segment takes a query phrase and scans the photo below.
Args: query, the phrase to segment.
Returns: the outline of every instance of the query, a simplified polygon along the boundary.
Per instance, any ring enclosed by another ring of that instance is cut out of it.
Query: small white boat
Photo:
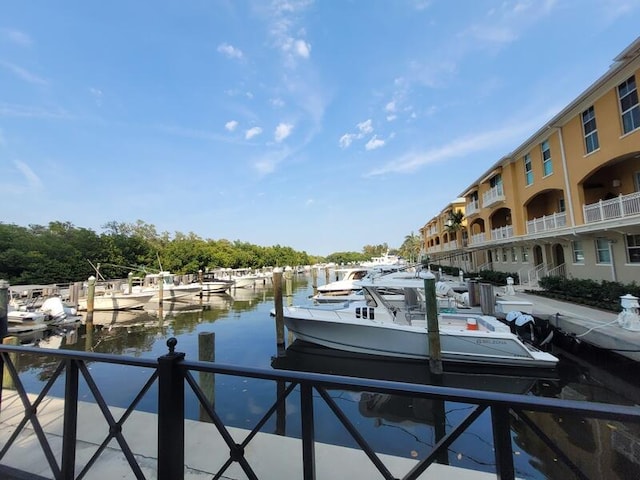
[[[297,306],[283,307],[284,323],[297,339],[344,351],[410,359],[429,359],[429,348],[424,281],[420,278],[403,276],[388,275],[359,281],[364,294],[364,301],[352,302],[342,307],[330,309],[317,306]],[[554,368],[558,361],[556,357],[525,343],[504,324],[494,317],[475,313],[438,313],[438,318],[442,360],[446,362],[467,363],[482,365],[524,366]],[[402,292],[402,302],[388,298],[397,299]]]
[[[231,280],[220,278],[213,274],[208,274],[203,274],[202,282],[197,283],[201,286],[201,291],[203,295],[207,295],[215,293],[223,293],[229,290],[234,286],[234,282]]]
[[[128,293],[113,291],[104,291],[106,292],[94,295],[94,299],[93,311],[125,310],[142,308],[145,304],[149,302],[153,296],[155,292],[136,292]],[[87,310],[87,297],[78,300],[78,310]]]
[[[142,284],[135,285],[131,288],[133,293],[152,293],[153,295],[149,301],[151,303],[160,301],[160,284],[162,287],[162,300],[171,302],[173,301],[190,300],[193,296],[201,294],[202,289],[199,283],[183,284],[176,284],[174,281],[174,275],[169,272],[161,272],[157,274],[148,274],[142,279],[137,279],[138,281],[142,280]]]
[[[360,286],[356,285],[356,282],[364,278],[371,270],[370,268],[362,267],[355,267],[351,268],[336,269],[334,272],[339,278],[336,280],[317,287],[318,294],[323,295],[323,297],[335,296],[339,296],[343,297],[360,290]]]

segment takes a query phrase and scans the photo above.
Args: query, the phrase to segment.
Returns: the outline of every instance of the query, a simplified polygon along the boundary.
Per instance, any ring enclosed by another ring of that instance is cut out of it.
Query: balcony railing
[[[470,237],[469,244],[472,245],[476,245],[484,243],[487,241],[485,232],[480,232],[482,233],[472,234]]]
[[[480,205],[478,200],[468,201],[465,207],[465,215],[468,216],[478,213],[480,210]]]
[[[482,203],[484,207],[488,207],[500,201],[504,201],[505,198],[502,185],[498,185],[485,192],[482,196]]]
[[[457,240],[453,240],[443,245],[443,250],[447,251],[454,250],[458,248],[458,242]]]
[[[557,212],[550,215],[541,217],[528,221],[526,226],[527,234],[533,234],[561,228],[566,226],[566,212],[558,213]]]
[[[514,237],[513,228],[512,224],[506,226],[497,228],[491,230],[491,236],[492,240],[497,240]]]
[[[627,195],[620,195],[616,198],[607,200],[601,200],[595,204],[583,205],[584,223],[591,223],[632,216],[640,214],[640,192],[635,192]]]

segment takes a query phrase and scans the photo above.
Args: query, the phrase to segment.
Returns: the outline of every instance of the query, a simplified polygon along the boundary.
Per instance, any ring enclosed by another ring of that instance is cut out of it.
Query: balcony
[[[537,218],[527,221],[526,228],[527,234],[534,234],[562,228],[566,226],[566,212],[557,213],[557,212],[550,215]]]
[[[480,205],[478,200],[468,201],[465,207],[465,214],[466,216],[470,216],[479,213],[480,209]]]
[[[513,228],[511,224],[506,226],[497,228],[491,230],[491,236],[492,240],[499,240],[514,237]]]
[[[482,233],[473,234],[470,236],[469,243],[471,245],[476,245],[481,244],[486,242],[486,236],[484,232],[480,232]]]
[[[443,250],[445,251],[449,251],[458,249],[458,242],[457,240],[453,240],[443,245]]]
[[[621,195],[616,198],[605,200],[601,200],[596,203],[583,206],[584,221],[586,224],[640,215],[640,192],[635,192],[627,195]]]
[[[497,185],[486,192],[482,194],[482,203],[483,207],[488,207],[497,203],[505,200],[505,198],[502,185]]]

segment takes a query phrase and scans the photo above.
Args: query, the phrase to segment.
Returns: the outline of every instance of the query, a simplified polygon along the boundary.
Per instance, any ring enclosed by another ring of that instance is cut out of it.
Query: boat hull
[[[95,296],[93,310],[96,311],[101,311],[124,310],[141,308],[150,301],[153,296],[152,291],[147,293],[139,293],[116,295],[108,294]],[[78,310],[87,310],[87,299],[83,298],[78,301]]]
[[[387,322],[376,322],[364,319],[358,319],[322,318],[322,314],[316,313],[316,318],[307,318],[285,315],[284,323],[297,339],[343,351],[398,358],[425,360],[430,358],[428,333],[426,328],[417,326],[399,325]],[[440,331],[441,357],[443,361],[488,365],[525,366],[554,368],[558,360],[553,356],[544,354],[533,356],[528,348],[513,335],[494,332],[490,335],[473,331]],[[327,317],[333,316],[330,312]]]

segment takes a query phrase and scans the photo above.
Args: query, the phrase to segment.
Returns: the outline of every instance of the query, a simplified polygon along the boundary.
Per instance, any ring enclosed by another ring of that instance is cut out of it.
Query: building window
[[[528,247],[522,247],[521,250],[521,256],[523,264],[528,262]]]
[[[636,234],[637,235],[627,235],[626,238],[627,247],[628,263],[640,263],[640,235]]]
[[[596,255],[597,263],[602,264],[611,264],[611,258],[609,246],[609,241],[605,238],[596,239]]]
[[[541,149],[543,165],[543,176],[549,175],[553,173],[553,169],[552,165],[551,154],[549,145],[548,140],[541,143]]]
[[[592,106],[585,110],[582,114],[583,132],[584,130],[586,152],[590,153],[598,149],[599,145],[596,123],[594,107]]]
[[[618,86],[618,91],[622,120],[624,134],[631,132],[640,126],[640,108],[634,75]]]
[[[558,210],[560,213],[565,212],[566,209],[565,202],[564,198],[559,198],[558,201]]]
[[[583,248],[582,243],[581,241],[572,241],[573,262],[579,264],[584,263],[584,252]]]
[[[533,177],[532,164],[530,154],[526,154],[524,157],[525,180],[526,185],[531,185],[533,182]]]
[[[640,191],[640,172],[635,172],[635,189],[636,191]]]
[[[506,248],[502,248],[502,262],[505,263],[507,262],[507,250]]]
[[[495,188],[498,194],[501,195],[503,194],[502,181],[502,179],[501,174],[497,174],[490,179],[490,186],[492,189]]]
[[[515,247],[511,247],[511,261],[515,263],[516,261],[517,263],[517,256],[516,249]]]

